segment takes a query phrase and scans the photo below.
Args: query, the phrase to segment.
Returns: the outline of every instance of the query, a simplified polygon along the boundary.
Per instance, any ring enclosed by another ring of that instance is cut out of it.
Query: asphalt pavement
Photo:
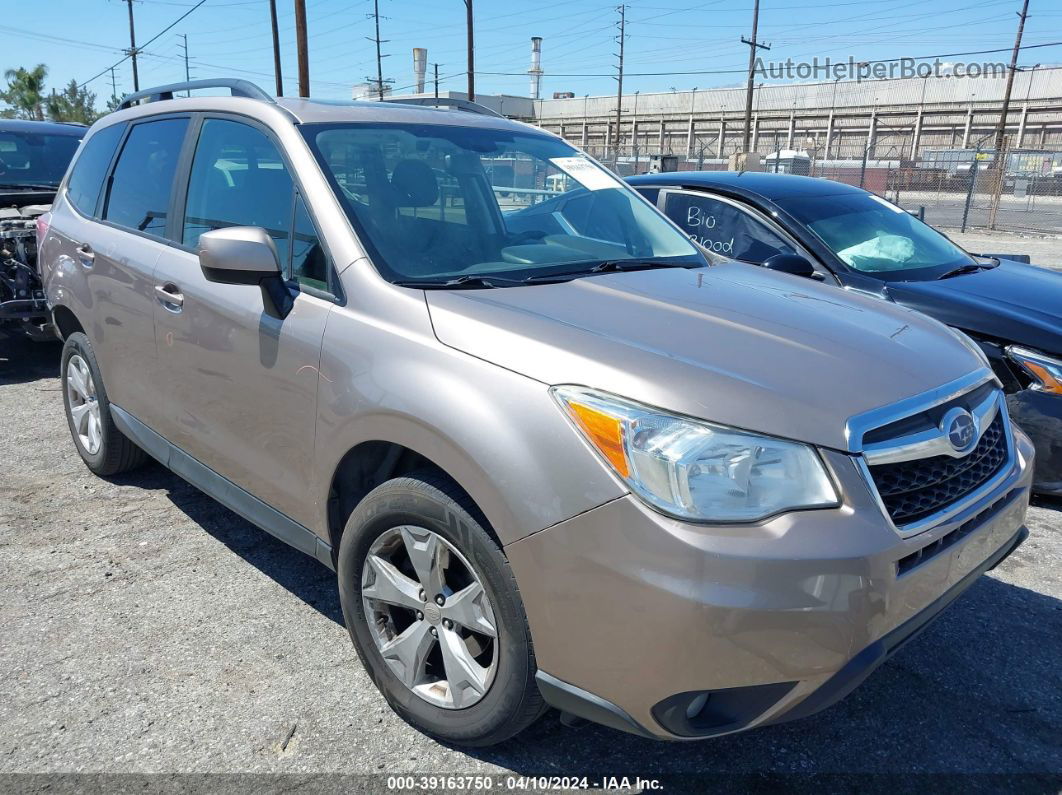
[[[855,776],[845,788],[866,789],[864,775],[943,775],[934,781],[965,790],[975,783],[1040,792],[1055,788],[1062,771],[1062,501],[1038,501],[1029,514],[1030,540],[998,569],[985,576],[920,637],[910,643],[846,700],[815,718],[705,742],[658,743],[595,726],[564,727],[553,712],[517,739],[495,748],[470,752],[440,744],[413,730],[390,711],[361,668],[343,625],[333,574],[254,527],[157,465],[108,481],[89,474],[74,451],[63,416],[57,373],[59,347],[2,341],[0,345],[0,710],[0,773],[159,773],[166,782],[183,773],[284,773],[305,784],[305,774],[456,774],[589,776],[600,785],[603,776],[674,777],[692,790],[694,781],[761,783],[773,775]],[[85,779],[3,779],[4,789],[82,790]]]

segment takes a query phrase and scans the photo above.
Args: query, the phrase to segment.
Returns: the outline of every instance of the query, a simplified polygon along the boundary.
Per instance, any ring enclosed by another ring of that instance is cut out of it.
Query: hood
[[[930,390],[982,368],[982,362],[958,338],[929,317],[879,300],[860,297],[805,279],[735,262],[704,269],[664,269],[600,275],[558,284],[482,290],[426,291],[435,333],[444,344],[545,383],[585,385],[676,412],[727,425],[846,450],[845,422],[849,417]]]
[[[890,282],[887,286],[888,295],[897,302],[926,313],[945,323],[965,330],[1024,345],[1054,354],[1062,353],[1062,274],[1043,268],[1002,260],[998,267],[936,281],[920,282]]]

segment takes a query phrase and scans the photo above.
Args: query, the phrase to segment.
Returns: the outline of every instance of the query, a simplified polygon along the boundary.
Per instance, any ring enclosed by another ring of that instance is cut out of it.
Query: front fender
[[[367,441],[384,441],[408,447],[438,465],[472,497],[505,545],[623,495],[627,490],[587,446],[552,399],[547,385],[442,345],[430,334],[400,334],[341,308],[330,315],[321,358],[318,403],[315,494],[321,523],[317,530],[326,539],[328,491],[339,463],[352,448]]]

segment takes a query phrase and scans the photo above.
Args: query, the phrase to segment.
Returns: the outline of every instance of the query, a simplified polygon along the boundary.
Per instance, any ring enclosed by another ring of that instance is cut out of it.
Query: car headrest
[[[390,181],[395,193],[396,203],[398,207],[425,207],[433,205],[439,200],[439,189],[436,175],[430,166],[422,160],[408,159],[399,162],[393,170]]]

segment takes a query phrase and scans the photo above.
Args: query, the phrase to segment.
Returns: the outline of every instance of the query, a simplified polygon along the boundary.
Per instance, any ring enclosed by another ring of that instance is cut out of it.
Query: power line
[[[1010,47],[995,49],[937,54],[933,55],[902,57],[860,61],[856,63],[863,64],[892,63],[907,60],[917,61],[973,55],[991,54],[1011,51]],[[723,74],[743,74],[747,71],[744,67],[734,69],[677,71],[673,72],[647,72],[627,73],[627,77],[684,76]],[[564,73],[550,72],[551,77],[567,77],[571,78],[590,77],[615,77],[611,73]],[[492,76],[524,76],[525,72],[510,72],[482,71],[477,74]],[[1062,45],[1062,41],[1056,41],[1032,45],[1022,45],[1020,49],[1025,50]]]
[[[155,41],[204,4],[207,0],[199,0],[193,7],[179,17],[172,23],[157,34],[140,47],[136,48],[137,52],[141,52],[148,46]],[[130,53],[112,65],[102,70],[92,77],[77,86],[82,88],[123,63],[131,57],[134,53]],[[134,91],[138,89],[134,85]]]

